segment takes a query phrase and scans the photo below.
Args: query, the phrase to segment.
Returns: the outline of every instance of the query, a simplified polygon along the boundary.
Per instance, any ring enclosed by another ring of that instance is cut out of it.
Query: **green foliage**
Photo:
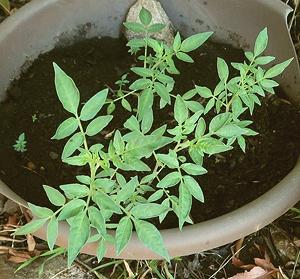
[[[27,142],[25,138],[25,133],[21,133],[13,146],[14,150],[18,152],[21,152],[22,153],[27,151],[26,144],[27,146]]]
[[[266,28],[258,35],[253,52],[245,52],[247,62],[230,64],[240,73],[236,77],[231,76],[229,66],[222,58],[217,58],[217,69],[220,83],[213,89],[197,85],[189,91],[176,95],[172,94],[175,83],[172,75],[180,74],[175,64],[176,58],[189,63],[194,62],[189,53],[203,44],[213,33],[207,32],[193,35],[183,40],[178,32],[171,46],[151,38],[149,33],[158,32],[164,27],[160,24],[153,23],[151,13],[143,8],[140,13],[139,22],[124,22],[125,27],[134,32],[143,33],[144,37],[128,41],[129,53],[138,54],[138,59],[141,63],[130,69],[136,78],[132,81],[127,80],[126,73],[115,84],[119,87],[111,97],[106,88],[86,101],[80,109],[80,92],[71,78],[54,63],[56,91],[61,104],[72,115],[59,125],[53,140],[67,139],[62,154],[62,161],[73,166],[83,166],[89,170],[86,174],[77,176],[75,181],[59,186],[61,191],[49,186],[43,186],[51,203],[57,207],[56,211],[29,205],[36,219],[18,230],[15,234],[26,234],[34,231],[46,224],[49,248],[53,249],[58,232],[58,221],[66,220],[70,226],[70,232],[68,248],[68,262],[70,266],[86,242],[98,242],[97,256],[99,261],[105,256],[107,242],[114,242],[117,256],[125,249],[135,228],[138,237],[145,246],[166,259],[170,259],[161,235],[151,222],[151,218],[158,218],[161,223],[171,211],[178,217],[179,228],[183,229],[185,223],[192,223],[190,216],[193,199],[204,202],[200,179],[207,171],[203,164],[207,155],[212,155],[231,150],[236,143],[245,153],[246,149],[245,137],[257,135],[250,127],[252,121],[244,119],[244,112],[248,110],[252,113],[256,104],[260,105],[259,98],[274,92],[273,88],[279,85],[272,78],[281,74],[292,60],[288,60],[266,70],[261,67],[273,61],[274,57],[261,55],[267,47],[268,37]],[[174,113],[174,121],[154,129],[153,124],[155,117],[153,106],[157,99],[161,110],[168,109]],[[109,127],[115,112],[117,105],[130,112],[130,117],[123,120],[123,127]],[[108,126],[110,130],[115,129],[104,145],[99,143],[93,144],[99,137],[99,133]],[[113,215],[118,215],[120,220],[117,224],[113,223]],[[216,114],[210,121],[206,115],[211,112]],[[112,236],[107,229],[115,229],[116,233]],[[24,134],[18,141],[23,141],[23,151],[25,138]],[[91,229],[96,229],[92,236]]]
[[[0,0],[0,9],[1,9],[6,13],[4,14],[10,15],[11,7],[9,0]]]

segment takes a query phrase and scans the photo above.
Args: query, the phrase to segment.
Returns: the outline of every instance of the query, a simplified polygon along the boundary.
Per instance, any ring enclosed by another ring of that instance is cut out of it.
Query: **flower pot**
[[[125,17],[127,10],[134,1],[125,0],[121,1],[117,0],[106,1],[102,0],[72,0],[58,0],[40,1],[36,0],[27,5],[0,25],[0,48],[2,69],[0,75],[0,100],[5,98],[5,90],[9,85],[12,79],[16,78],[26,66],[26,62],[34,60],[39,54],[47,51],[69,40],[88,38],[96,36],[107,36],[118,37],[121,24]],[[172,1],[162,0],[162,4],[174,25],[184,35],[190,35],[197,32],[211,30],[215,31],[215,39],[228,42],[246,48],[250,47],[259,31],[267,26],[269,30],[269,53],[275,56],[281,61],[295,56],[294,61],[279,81],[289,98],[296,103],[300,103],[299,89],[300,81],[299,66],[287,28],[286,19],[290,9],[279,1],[271,0],[247,0],[243,1],[231,0],[226,1],[218,0],[203,1],[193,0],[176,0]],[[161,231],[167,249],[172,257],[187,255],[213,248],[233,241],[260,229],[277,218],[285,212],[300,199],[300,161],[289,174],[273,188],[254,201],[230,213],[214,219],[190,226],[185,227],[181,233],[178,229],[169,229]],[[134,233],[128,246],[120,256],[116,257],[113,245],[108,247],[107,257],[130,259],[153,259],[159,257],[141,244]],[[27,202],[17,195],[6,185],[0,181],[0,193],[26,207]],[[68,224],[61,222],[57,245],[67,246]],[[85,246],[82,252],[95,255],[96,245],[90,244]],[[45,228],[38,231],[35,235],[43,239],[47,238]]]

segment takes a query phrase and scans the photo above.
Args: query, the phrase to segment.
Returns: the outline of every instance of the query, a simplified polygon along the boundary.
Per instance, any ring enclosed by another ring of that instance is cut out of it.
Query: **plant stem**
[[[116,102],[127,97],[127,96],[132,95],[137,91],[135,90],[131,91],[130,92],[126,94],[111,101],[105,102],[105,104],[109,104],[113,102]]]
[[[147,41],[148,37],[148,33],[146,30],[145,36],[145,40],[144,38],[145,43],[144,56],[144,68],[148,67],[147,66],[147,55],[148,45]]]
[[[76,114],[76,119],[77,119],[80,130],[81,133],[84,138],[84,146],[85,150],[89,152],[89,150],[86,137],[85,133],[83,129],[83,127],[80,120],[79,116]]]

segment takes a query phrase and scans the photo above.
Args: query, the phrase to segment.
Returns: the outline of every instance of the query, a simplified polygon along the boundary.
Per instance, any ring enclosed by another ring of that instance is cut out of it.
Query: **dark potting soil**
[[[67,47],[57,48],[40,56],[21,76],[18,80],[13,81],[9,90],[7,99],[0,105],[0,178],[25,200],[41,205],[49,205],[42,187],[43,184],[54,186],[75,181],[75,175],[82,174],[84,169],[71,167],[61,162],[60,157],[65,141],[55,141],[50,139],[59,124],[69,116],[63,109],[57,98],[54,86],[53,60],[60,65],[74,80],[81,92],[81,102],[85,101],[106,86],[116,89],[114,82],[132,66],[138,63],[133,56],[129,55],[123,39],[102,38],[82,41]],[[204,165],[208,170],[208,174],[200,177],[199,181],[205,196],[205,204],[193,201],[192,217],[195,223],[219,216],[240,207],[261,195],[278,183],[294,166],[300,151],[300,113],[278,90],[277,96],[270,96],[266,98],[251,117],[254,121],[252,128],[260,133],[257,137],[248,137],[246,155],[237,147],[232,151],[214,156],[205,159]],[[192,88],[194,84],[212,87],[217,84],[216,60],[218,56],[230,61],[244,61],[243,51],[228,46],[209,42],[193,53],[195,64],[177,63],[181,76],[175,76],[176,84],[176,93],[183,93]],[[115,128],[121,128],[129,114],[118,106],[114,119],[104,133],[110,133]],[[13,150],[13,145],[21,132],[26,133],[27,151],[22,154]],[[156,111],[160,126],[171,119],[167,111]],[[176,218],[170,214],[170,219],[161,225],[162,228],[178,226]],[[95,141],[105,142],[103,132]]]

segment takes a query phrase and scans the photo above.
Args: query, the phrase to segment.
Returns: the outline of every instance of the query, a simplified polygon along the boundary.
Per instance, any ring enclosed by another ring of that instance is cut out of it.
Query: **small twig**
[[[122,263],[124,261],[120,260],[114,260],[116,261],[109,262],[98,266],[92,269],[91,271],[95,271],[105,267],[107,267],[117,263],[118,265],[118,263]]]
[[[116,91],[106,83],[104,85],[114,94],[116,94]]]
[[[233,257],[237,255],[246,245],[243,245],[240,249],[235,252],[231,257],[227,257],[222,263],[216,272],[207,279],[211,279],[222,269],[231,261]]]
[[[86,268],[89,272],[93,273],[97,278],[102,279],[107,279],[106,277],[101,274],[100,275],[97,271],[93,270],[92,269],[90,266],[83,262],[77,259],[76,258],[76,262],[80,265],[81,265]]]
[[[73,267],[75,266],[73,265],[70,267],[68,267],[60,271],[51,277],[50,279],[54,279],[55,278],[59,275],[67,271]]]

